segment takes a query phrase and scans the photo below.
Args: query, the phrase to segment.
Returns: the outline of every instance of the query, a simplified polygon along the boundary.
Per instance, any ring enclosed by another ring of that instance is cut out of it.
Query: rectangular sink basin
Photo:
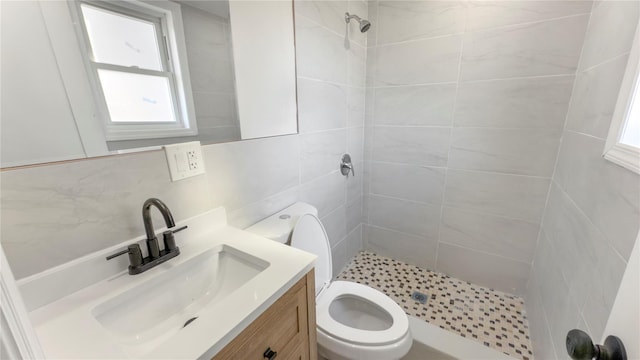
[[[158,345],[178,332],[192,321],[197,321],[199,311],[225,298],[268,267],[269,263],[227,245],[222,245],[205,252],[167,271],[163,274],[98,305],[92,311],[92,315],[123,347],[126,352],[133,356],[140,356],[152,350]]]

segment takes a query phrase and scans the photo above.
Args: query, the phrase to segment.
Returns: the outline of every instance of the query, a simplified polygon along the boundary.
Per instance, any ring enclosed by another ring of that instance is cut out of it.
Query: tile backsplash
[[[1,172],[1,233],[2,245],[17,278],[27,276],[87,254],[119,243],[144,233],[141,214],[142,203],[149,197],[157,197],[167,203],[176,218],[184,219],[210,209],[213,204],[204,175],[171,184],[165,157],[162,151],[149,152],[85,160]],[[158,226],[163,223],[162,218],[156,215],[153,222]]]

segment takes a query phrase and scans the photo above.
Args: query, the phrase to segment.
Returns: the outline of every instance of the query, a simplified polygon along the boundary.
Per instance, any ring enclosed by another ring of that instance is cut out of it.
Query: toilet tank
[[[318,215],[317,209],[311,205],[302,202],[298,202],[268,217],[249,227],[245,230],[275,241],[285,244],[289,243],[290,236],[295,225],[301,215],[308,214]]]

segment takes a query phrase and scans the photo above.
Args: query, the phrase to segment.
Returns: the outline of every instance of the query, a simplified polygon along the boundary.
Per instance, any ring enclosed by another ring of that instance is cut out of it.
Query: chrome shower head
[[[370,26],[371,28],[371,23],[367,20],[366,19],[362,19],[358,16],[354,14],[352,15],[347,12],[345,14],[345,20],[347,24],[349,23],[351,19],[355,19],[359,24],[359,28],[362,33],[364,33],[369,30]]]
[[[364,19],[360,21],[360,31],[363,33],[367,31],[371,26],[371,24],[368,20],[364,20]]]

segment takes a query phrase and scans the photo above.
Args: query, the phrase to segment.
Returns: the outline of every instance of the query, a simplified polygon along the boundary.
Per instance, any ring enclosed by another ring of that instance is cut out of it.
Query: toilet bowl
[[[332,260],[328,238],[325,229],[317,216],[317,210],[308,204],[297,203],[247,229],[258,234],[290,245],[318,256],[315,268],[316,312],[318,347],[319,354],[330,360],[352,360],[356,359],[379,360],[399,359],[409,351],[412,343],[412,338],[409,328],[408,318],[400,306],[383,293],[365,285],[344,281],[332,281]]]

